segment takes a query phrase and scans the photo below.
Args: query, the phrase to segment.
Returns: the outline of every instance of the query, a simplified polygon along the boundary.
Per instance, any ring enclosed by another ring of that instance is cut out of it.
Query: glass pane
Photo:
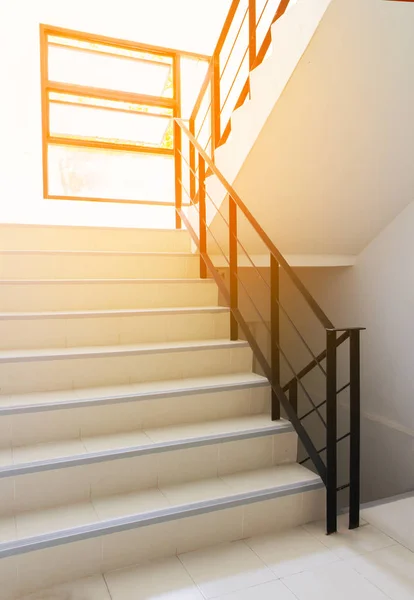
[[[49,42],[48,65],[48,74],[49,80],[53,81],[120,91],[167,97],[172,97],[172,67],[168,64],[145,59],[107,54],[100,51],[86,50],[51,44]]]
[[[78,105],[78,104],[95,107],[112,108],[119,110],[127,110],[127,111],[151,113],[173,117],[173,110],[174,109],[160,106],[147,105],[135,103],[119,101],[109,100],[101,98],[92,98],[63,93],[53,92],[49,92],[49,99],[52,101],[58,101]]]
[[[116,143],[124,143],[157,147],[172,147],[172,135],[166,135],[171,129],[172,120],[168,117],[148,114],[142,112],[122,111],[111,108],[95,108],[87,106],[63,103],[52,101],[50,105],[50,129],[51,135],[82,139],[105,141]]]
[[[181,115],[183,119],[189,119],[206,75],[209,63],[204,60],[204,61],[187,58],[180,58],[181,70]]]
[[[134,152],[128,152],[49,145],[48,157],[49,191],[50,195],[87,197],[126,200],[137,200],[169,202],[173,203],[175,198],[174,185],[174,163],[173,156],[164,156]]]

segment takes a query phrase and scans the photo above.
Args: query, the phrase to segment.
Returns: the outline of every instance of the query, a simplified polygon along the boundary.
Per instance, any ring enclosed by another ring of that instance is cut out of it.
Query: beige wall
[[[414,173],[411,160],[414,153],[414,120],[411,115],[414,104],[414,12],[411,4],[373,0],[332,0],[304,53],[280,97],[273,75],[278,73],[279,65],[270,59],[260,67],[269,76],[261,78],[261,87],[253,90],[253,100],[245,105],[234,120],[233,144],[229,141],[227,161],[223,161],[225,175],[231,172],[229,157],[238,155],[236,146],[243,143],[244,127],[248,130],[260,108],[260,100],[255,100],[254,95],[266,97],[274,93],[274,106],[235,180],[236,190],[281,251],[287,254],[358,254],[413,199]],[[294,37],[293,19],[308,2],[300,0],[287,16]],[[246,230],[249,250],[255,254],[260,252],[250,231]],[[220,239],[226,237],[217,220],[217,233]]]
[[[362,337],[362,500],[369,501],[414,489],[414,379],[413,375],[414,347],[414,201],[398,216],[362,251],[354,267],[340,268],[306,268],[296,269],[297,274],[336,326],[363,326],[367,328]],[[282,301],[315,353],[323,348],[323,333],[309,311],[305,310],[298,296],[282,278]],[[285,321],[282,325],[282,342],[295,367],[300,368],[308,358],[303,347]],[[257,284],[257,279],[250,271],[242,275],[250,292],[254,296],[266,320],[268,319],[268,307]],[[241,307],[264,349],[269,344],[263,325],[257,325],[257,318],[246,302]],[[315,373],[303,381],[315,399],[324,397],[324,380]],[[349,414],[347,393],[340,395],[341,427],[345,427]],[[315,439],[322,439],[323,432],[317,419],[313,418],[306,423]],[[339,380],[344,383],[347,378],[346,357],[341,355]],[[345,480],[347,467],[344,462],[346,446],[342,446],[340,479]],[[346,494],[341,500],[346,503]]]

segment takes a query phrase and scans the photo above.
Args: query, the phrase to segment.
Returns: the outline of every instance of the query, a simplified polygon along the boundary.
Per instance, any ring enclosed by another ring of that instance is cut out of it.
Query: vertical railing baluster
[[[179,212],[182,206],[182,155],[181,157],[182,146],[181,142],[182,138],[182,134],[181,129],[176,121],[174,121],[174,155],[175,177],[175,210],[176,208],[175,218],[176,228],[181,230],[182,222]],[[179,55],[175,54],[173,58],[173,86],[174,104],[173,115],[176,119],[181,117],[181,82],[180,59]]]
[[[249,71],[252,71],[256,58],[256,0],[249,0]]]
[[[213,55],[212,64],[211,95],[211,154],[214,159],[214,150],[218,147],[221,135],[221,110],[220,87],[220,60],[219,53],[217,52]]]
[[[326,513],[327,535],[337,531],[337,350],[336,341],[337,335],[336,331],[331,330],[327,330],[326,380],[326,448],[327,466],[326,487],[327,498],[326,507]]]
[[[360,517],[360,330],[356,329],[350,331],[349,357],[350,361],[350,479],[349,502],[350,506],[349,513],[349,528],[352,529],[359,527]]]
[[[272,384],[280,384],[280,352],[279,348],[280,326],[279,299],[279,288],[280,284],[279,277],[279,263],[271,253],[270,260],[270,321],[271,349],[271,362]],[[272,420],[276,420],[280,419],[280,403],[272,389],[272,395],[271,414]]]
[[[237,205],[233,198],[229,195],[229,252],[230,274],[230,307],[231,311],[230,316],[230,340],[238,340],[238,323],[232,311],[238,309],[238,281],[237,230]]]
[[[195,174],[196,170],[196,163],[195,148],[193,144],[189,141],[189,181],[190,201],[195,203],[196,189],[196,178]],[[189,124],[189,130],[192,135],[195,136],[195,119],[190,117]]]
[[[200,251],[200,278],[207,278],[207,271],[206,264],[204,260],[204,256],[207,250],[206,227],[206,214],[205,191],[205,160],[199,155],[199,229]]]
[[[296,414],[298,414],[298,382],[296,378],[291,381],[291,382],[289,386],[289,401]]]

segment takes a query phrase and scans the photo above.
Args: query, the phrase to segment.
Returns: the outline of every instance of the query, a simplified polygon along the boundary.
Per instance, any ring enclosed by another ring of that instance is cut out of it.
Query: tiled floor
[[[414,552],[414,493],[412,493],[392,498],[375,505],[368,506],[362,510],[363,517],[371,524],[380,529]]]
[[[235,600],[412,600],[414,596],[414,553],[366,522],[359,530],[350,531],[346,529],[345,519],[340,518],[340,533],[330,537],[324,536],[323,523],[315,523],[282,533],[262,535],[242,541],[227,543],[136,566],[73,582],[27,596],[23,600],[204,600],[208,599]]]

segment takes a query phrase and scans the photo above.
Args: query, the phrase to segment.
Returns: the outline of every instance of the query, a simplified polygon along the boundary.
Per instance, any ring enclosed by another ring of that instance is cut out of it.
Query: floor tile
[[[196,447],[159,453],[157,456],[158,486],[161,488],[165,486],[174,485],[183,482],[197,481],[197,480],[217,477],[217,472],[219,449],[219,444],[209,444]]]
[[[143,490],[126,494],[114,495],[106,497],[97,497],[92,501],[99,518],[103,520],[116,518],[148,511],[159,510],[169,506],[169,502],[159,490],[154,489],[152,490]]]
[[[108,435],[86,437],[82,437],[82,441],[88,452],[98,452],[138,446],[151,445],[152,441],[143,433],[140,431],[134,431],[132,432],[127,432]]]
[[[376,527],[414,552],[414,496],[412,496],[368,508],[362,510],[361,513],[366,520],[371,524]]]
[[[298,600],[387,600],[387,596],[381,591],[349,566],[342,561],[324,566],[316,569],[287,577],[281,580],[293,593]]]
[[[267,500],[255,502],[247,504],[243,507],[243,538],[248,538],[273,532],[291,529],[302,524],[302,516],[303,494],[299,493],[282,496]]]
[[[177,528],[181,522],[177,521],[171,521],[154,525],[135,528],[108,535],[102,536],[102,566],[103,572],[110,571],[136,565],[144,561],[170,557],[176,554],[176,548]]]
[[[17,534],[18,538],[24,538],[38,535],[49,532],[67,529],[91,523],[95,523],[99,520],[95,511],[90,502],[81,503],[53,508],[46,510],[29,512],[17,514],[16,518]]]
[[[111,596],[112,600],[168,600],[203,600],[203,597],[183,566],[176,557],[145,563],[136,567],[105,573],[105,577]]]
[[[194,482],[184,483],[177,485],[166,486],[160,488],[161,490],[172,504],[179,504],[199,502],[234,494],[233,490],[224,482],[217,478],[213,478]]]
[[[240,506],[231,508],[205,513],[190,517],[183,518],[177,521],[176,544],[176,553],[178,554],[190,552],[225,542],[233,542],[237,540],[241,540],[243,536],[243,507]]]
[[[180,555],[179,558],[206,598],[212,598],[229,592],[233,592],[251,586],[270,581],[275,578],[273,574],[245,543],[241,542],[228,543]]]
[[[219,596],[216,600],[298,600],[289,589],[280,581],[272,581],[267,583],[261,584],[231,593]]]
[[[247,492],[259,489],[267,489],[278,486],[292,484],[303,481],[318,479],[314,474],[299,465],[284,465],[282,466],[255,470],[246,472],[223,476],[223,480],[238,493]]]
[[[4,448],[0,449],[0,468],[3,467],[7,467],[12,465],[13,461],[11,448]]]
[[[327,536],[325,532],[325,521],[319,521],[317,522],[304,525],[305,529],[335,553],[339,557],[343,559],[351,558],[354,556],[360,555],[395,544],[394,540],[387,536],[382,532],[370,525],[366,525],[354,530],[350,530],[344,527],[338,528],[338,533]]]
[[[13,557],[3,558],[0,562],[0,571],[1,593],[2,600],[15,600],[18,593],[18,561],[16,556],[11,556]]]
[[[261,436],[259,437],[234,441],[220,444],[219,456],[218,473],[220,476],[264,468],[272,466],[272,457],[273,441],[272,436]]]
[[[383,591],[392,600],[412,600],[414,597],[414,553],[400,545],[394,545],[348,561],[351,567]]]
[[[277,577],[284,577],[312,569],[321,565],[329,564],[338,560],[338,557],[304,529],[300,527],[281,533],[277,533],[254,537],[246,540],[247,544],[259,557],[274,572]]]
[[[16,525],[15,518],[12,516],[0,518],[0,543],[5,543],[16,539]]]
[[[150,439],[157,443],[173,441],[185,439],[190,439],[195,437],[208,436],[216,433],[215,424],[214,420],[208,422],[196,423],[192,424],[172,426],[168,426],[159,428],[154,428],[146,430],[146,432]]]
[[[86,453],[85,447],[80,440],[69,440],[71,441],[53,442],[13,448],[13,460],[14,464],[26,463],[34,461],[39,461],[63,457],[71,457],[77,455]]]
[[[63,390],[61,391],[57,391],[35,392],[23,394],[14,394],[7,396],[9,397],[2,398],[1,405],[8,405],[15,406],[39,404],[44,404],[56,402],[68,402],[77,398],[75,390]]]
[[[111,600],[105,581],[102,575],[98,575],[55,586],[26,596],[22,597],[18,600]]]
[[[18,570],[18,586],[20,597],[38,590],[45,589],[83,578],[95,576],[100,571],[102,552],[102,539],[98,537],[62,545],[22,554],[17,556]]]

